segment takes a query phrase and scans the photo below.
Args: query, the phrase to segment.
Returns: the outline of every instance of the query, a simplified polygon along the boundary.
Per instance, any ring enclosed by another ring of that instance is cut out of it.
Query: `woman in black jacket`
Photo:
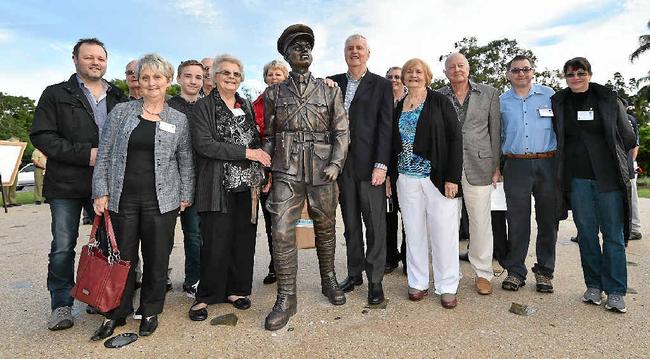
[[[582,298],[584,302],[600,305],[603,290],[608,296],[606,308],[623,313],[627,310],[623,299],[627,289],[626,261],[624,239],[629,233],[629,185],[627,163],[627,153],[635,144],[635,137],[624,107],[612,90],[590,81],[592,74],[590,64],[586,58],[578,57],[565,62],[563,71],[568,87],[556,93],[552,98],[552,107],[554,115],[554,126],[558,142],[558,181],[565,198],[569,198],[578,234],[582,268],[587,289]],[[598,235],[600,229],[604,243],[601,248]]]
[[[453,308],[457,305],[456,294],[460,278],[458,255],[459,250],[458,237],[460,206],[460,184],[462,168],[462,138],[460,124],[452,104],[446,97],[427,88],[432,78],[431,70],[423,60],[412,59],[403,64],[402,81],[408,88],[408,95],[397,104],[393,118],[393,151],[391,163],[391,178],[397,177],[397,189],[406,234],[408,238],[406,256],[410,300],[419,301],[428,293],[429,281],[429,242],[431,246],[432,265],[435,281],[435,293],[441,295],[441,305],[446,308]]]
[[[212,69],[215,87],[207,96],[197,101],[190,119],[194,149],[196,153],[197,183],[195,205],[200,217],[202,239],[200,279],[196,295],[196,301],[189,311],[189,319],[197,321],[205,320],[208,316],[207,305],[211,304],[229,302],[239,309],[248,309],[251,304],[247,295],[251,294],[256,227],[251,219],[256,217],[257,199],[252,199],[251,195],[253,188],[261,184],[261,165],[270,166],[270,156],[260,149],[260,137],[250,102],[236,93],[243,79],[243,66],[238,58],[228,55],[221,55],[215,59]]]

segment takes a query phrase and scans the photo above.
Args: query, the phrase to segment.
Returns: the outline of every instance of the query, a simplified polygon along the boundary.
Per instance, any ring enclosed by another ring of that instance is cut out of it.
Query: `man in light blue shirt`
[[[526,56],[518,55],[507,64],[507,75],[512,88],[500,96],[500,107],[502,122],[502,152],[505,158],[503,173],[507,207],[508,235],[508,252],[503,263],[509,274],[502,284],[502,289],[515,291],[524,285],[527,273],[525,264],[531,233],[531,193],[535,198],[536,219],[538,231],[536,245],[537,261],[532,269],[536,279],[536,288],[538,292],[553,293],[552,281],[555,263],[555,252],[558,224],[555,213],[557,186],[555,175],[555,169],[557,140],[552,123],[551,96],[555,93],[551,88],[533,83],[534,71],[532,60]]]

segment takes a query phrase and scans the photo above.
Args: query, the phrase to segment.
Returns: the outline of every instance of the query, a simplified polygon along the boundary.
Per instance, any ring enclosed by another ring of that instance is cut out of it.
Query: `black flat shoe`
[[[459,254],[459,259],[463,261],[469,261],[469,256],[468,251],[464,252]]]
[[[250,308],[251,306],[251,302],[249,298],[243,297],[231,302],[230,302],[234,307],[240,310],[245,310]]]
[[[368,298],[368,304],[372,305],[381,304],[385,299],[383,290],[382,283],[369,283]]]
[[[111,336],[113,333],[115,328],[119,326],[124,326],[126,323],[125,317],[120,319],[112,320],[108,320],[102,323],[98,329],[95,332],[91,338],[92,341],[96,341],[104,339]]]
[[[149,318],[143,318],[140,323],[139,330],[139,335],[142,336],[148,336],[154,333],[158,326],[158,319],[157,315],[155,315]]]
[[[207,307],[202,308],[196,310],[192,309],[197,303],[195,303],[190,307],[189,312],[189,318],[193,321],[202,321],[206,320],[208,316],[208,312]]]
[[[361,276],[357,277],[352,277],[348,276],[340,283],[339,284],[339,288],[344,292],[349,292],[353,290],[355,286],[358,286],[363,284],[363,280]]]
[[[263,280],[263,284],[271,284],[276,282],[277,280],[277,278],[276,273],[269,272],[265,278]]]

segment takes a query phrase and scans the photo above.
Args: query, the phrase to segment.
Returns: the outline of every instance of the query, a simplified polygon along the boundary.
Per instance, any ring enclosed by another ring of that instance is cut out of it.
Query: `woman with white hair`
[[[199,321],[207,319],[208,314],[207,305],[219,303],[230,303],[237,309],[244,310],[252,306],[249,297],[251,293],[256,232],[257,200],[252,195],[262,183],[262,166],[270,166],[270,156],[261,149],[261,138],[256,126],[254,113],[250,102],[236,93],[244,78],[242,62],[231,55],[222,55],[215,58],[211,71],[215,86],[210,94],[196,102],[191,118],[192,138],[197,164],[197,199],[195,205],[200,217],[200,229],[202,238],[200,279],[194,303],[188,312],[190,320]]]
[[[194,192],[194,169],[189,128],[186,116],[165,104],[166,89],[171,85],[174,70],[171,64],[157,54],[147,54],[138,61],[136,72],[142,95],[141,99],[117,105],[110,113],[103,129],[93,176],[92,195],[94,199],[94,210],[98,216],[109,210],[122,260],[131,261],[131,267],[120,306],[104,314],[106,318],[90,339],[100,340],[112,335],[115,327],[125,325],[127,316],[131,313],[135,284],[135,270],[138,260],[138,250],[141,244],[144,265],[139,311],[143,314],[138,333],[142,336],[152,335],[158,325],[158,315],[162,312],[165,299],[168,263],[174,240],[174,231],[177,215],[192,203]]]

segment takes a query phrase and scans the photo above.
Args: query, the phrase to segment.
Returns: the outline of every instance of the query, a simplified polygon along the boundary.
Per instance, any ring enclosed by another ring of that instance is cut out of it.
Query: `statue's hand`
[[[323,171],[324,174],[326,179],[331,182],[335,181],[337,179],[339,172],[339,168],[338,166],[334,164],[329,164]]]

